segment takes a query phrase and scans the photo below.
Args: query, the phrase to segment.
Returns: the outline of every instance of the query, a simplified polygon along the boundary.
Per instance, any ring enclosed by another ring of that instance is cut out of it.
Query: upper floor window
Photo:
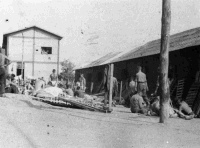
[[[41,47],[41,54],[52,54],[52,47]]]

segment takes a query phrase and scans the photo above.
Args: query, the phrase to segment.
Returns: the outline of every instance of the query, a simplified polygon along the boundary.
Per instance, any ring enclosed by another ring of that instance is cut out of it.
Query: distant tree
[[[75,73],[73,69],[74,69],[75,65],[74,63],[73,63],[69,60],[64,60],[62,63],[61,61],[62,71],[60,74],[60,75],[63,79],[67,81],[67,83],[72,82],[73,82],[73,81],[75,77]]]

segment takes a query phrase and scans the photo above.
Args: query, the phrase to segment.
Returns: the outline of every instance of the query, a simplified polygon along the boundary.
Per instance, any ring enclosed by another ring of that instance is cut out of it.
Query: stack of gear
[[[50,87],[37,91],[36,96],[36,97],[47,98],[53,98],[58,97],[58,96],[63,94],[63,93],[62,89],[55,87]]]

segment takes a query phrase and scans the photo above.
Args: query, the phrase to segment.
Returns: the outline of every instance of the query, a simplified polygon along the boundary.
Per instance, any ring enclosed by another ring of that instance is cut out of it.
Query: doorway
[[[16,76],[22,75],[23,72],[23,80],[24,78],[24,62],[22,67],[22,64],[23,63],[19,62],[17,64],[17,71]]]

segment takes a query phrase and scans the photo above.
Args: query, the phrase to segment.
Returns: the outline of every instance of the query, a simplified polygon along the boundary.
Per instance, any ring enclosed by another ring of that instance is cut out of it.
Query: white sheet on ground
[[[63,94],[63,93],[62,89],[61,89],[57,87],[47,87],[49,88],[45,88],[44,91],[54,96],[54,97],[58,97],[60,95],[58,94]]]

